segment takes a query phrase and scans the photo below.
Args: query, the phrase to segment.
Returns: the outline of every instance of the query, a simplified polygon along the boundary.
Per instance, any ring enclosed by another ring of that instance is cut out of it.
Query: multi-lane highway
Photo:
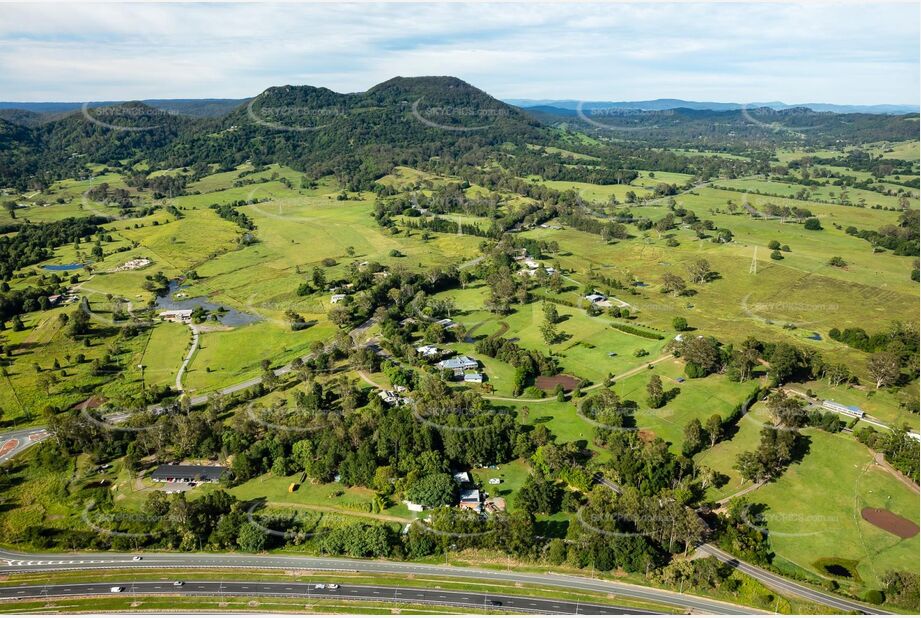
[[[135,562],[130,554],[98,553],[60,554],[27,554],[0,550],[0,572],[34,572],[68,570],[86,571],[96,569],[153,568],[191,569],[203,568],[304,570],[338,572],[352,572],[446,577],[458,579],[470,579],[517,584],[547,586],[615,595],[626,599],[662,604],[709,614],[749,614],[758,612],[749,608],[677,592],[603,580],[550,573],[543,574],[375,560],[360,560],[340,558],[318,558],[278,555],[217,554],[199,553],[167,554],[143,554],[143,560]],[[25,589],[7,585],[4,590]]]
[[[371,601],[391,603],[405,603],[505,611],[520,613],[607,615],[616,614],[654,614],[649,611],[623,607],[513,595],[421,588],[338,584],[335,590],[326,585],[319,589],[315,583],[308,584],[289,582],[255,582],[187,581],[178,586],[171,582],[146,582],[115,581],[104,583],[86,584],[74,583],[50,585],[0,587],[0,600],[48,599],[58,597],[80,597],[93,596],[126,597],[157,595],[171,595],[219,597],[280,597],[303,600],[305,604],[320,601]]]

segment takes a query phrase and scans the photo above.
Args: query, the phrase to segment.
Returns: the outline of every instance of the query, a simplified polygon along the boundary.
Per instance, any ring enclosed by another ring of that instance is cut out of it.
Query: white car
[[[323,584],[314,584],[314,589],[320,590],[325,589],[326,586]]]
[[[117,593],[122,592],[124,591],[124,587],[118,586],[114,586],[110,588],[110,592]]]
[[[498,485],[502,483],[502,479],[493,477],[495,478],[490,478],[488,482],[491,485]]]
[[[180,587],[184,585],[184,582],[182,581],[174,581],[172,585],[175,587]]]
[[[330,589],[334,590],[339,588],[339,585],[337,584],[329,584],[327,587]]]
[[[132,561],[141,561],[143,557],[136,555],[132,557]]]

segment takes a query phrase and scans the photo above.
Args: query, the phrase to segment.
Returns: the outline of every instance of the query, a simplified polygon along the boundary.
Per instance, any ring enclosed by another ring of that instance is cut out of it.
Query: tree
[[[870,377],[874,380],[877,389],[894,383],[899,379],[901,369],[899,356],[892,352],[880,352],[870,356],[867,363],[867,371]]]
[[[248,522],[241,526],[237,539],[237,544],[243,552],[256,553],[260,552],[264,549],[267,539],[267,533],[264,529],[253,522]]]
[[[13,200],[9,200],[4,203],[4,207],[7,211],[11,219],[16,219],[16,215],[15,211],[17,207],[17,203]]]
[[[457,488],[451,475],[444,473],[437,473],[424,476],[414,483],[406,493],[408,499],[415,503],[428,507],[436,507],[454,504]]]
[[[828,260],[828,264],[834,267],[843,268],[848,265],[846,261],[841,257],[839,256],[834,256]]]
[[[818,231],[823,229],[819,220],[819,219],[812,217],[805,220],[804,229],[812,231]]]
[[[722,436],[722,417],[718,414],[713,414],[708,419],[705,427],[707,435],[708,436],[711,449],[719,441]]]
[[[319,290],[325,289],[326,284],[326,277],[324,271],[319,267],[314,267],[312,271],[312,281],[314,286]]]
[[[545,321],[551,324],[556,324],[559,320],[559,314],[555,303],[547,302],[546,301],[542,303],[542,309],[544,316]]]
[[[705,434],[701,423],[699,419],[693,418],[684,426],[684,442],[682,447],[682,451],[686,456],[690,456],[700,451],[704,445],[705,441]]]
[[[767,407],[779,425],[792,428],[796,428],[804,426],[808,420],[807,415],[800,401],[794,398],[788,397],[781,389],[769,395],[767,402]]]
[[[770,257],[771,259],[776,260],[782,260],[785,258],[784,257],[780,251],[776,250],[771,252]]]
[[[704,259],[697,259],[690,264],[687,268],[691,281],[695,283],[705,283],[709,281],[713,278],[714,274],[711,269],[709,262]]]
[[[910,572],[896,571],[887,571],[882,577],[881,581],[885,587],[886,600],[896,605],[904,608],[917,610],[919,607],[919,584],[918,577]]]
[[[544,340],[549,346],[558,341],[559,335],[554,324],[546,320],[541,324],[540,329]]]
[[[662,277],[662,292],[672,294],[675,296],[680,296],[686,292],[687,286],[683,279],[679,276],[672,273],[665,272]]]
[[[674,330],[681,332],[688,331],[688,323],[686,319],[679,316],[672,319],[672,323]]]
[[[650,407],[655,409],[662,407],[665,403],[665,395],[661,379],[659,375],[653,373],[647,385],[647,402]]]
[[[540,475],[530,475],[520,490],[515,500],[515,504],[518,510],[531,514],[537,513],[552,514],[559,510],[562,497],[562,491],[554,482]]]
[[[781,246],[779,242],[775,240],[771,240],[768,244],[768,248],[773,251],[780,250]]]

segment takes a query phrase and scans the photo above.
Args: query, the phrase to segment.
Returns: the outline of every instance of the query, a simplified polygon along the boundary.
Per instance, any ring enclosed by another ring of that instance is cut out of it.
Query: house
[[[330,301],[332,304],[336,304],[345,299],[346,295],[344,294],[339,293],[335,294],[332,294]]]
[[[61,300],[62,296],[55,294],[57,295],[52,295],[48,297],[49,305],[53,307],[57,305],[58,305]]]
[[[185,323],[191,322],[191,317],[193,310],[170,310],[161,312],[158,314],[160,318],[166,321]]]
[[[419,504],[414,503],[408,500],[404,500],[403,502],[407,507],[408,510],[412,512],[421,512],[424,510],[424,506]]]
[[[405,405],[411,402],[409,398],[400,396],[397,392],[389,390],[382,390],[378,392],[378,396],[386,403],[390,405]]]
[[[585,295],[585,299],[594,304],[606,301],[607,297],[602,294],[596,293]]]
[[[483,382],[484,378],[483,374],[476,372],[471,373],[465,373],[463,379],[465,383],[476,383],[478,384]]]
[[[444,318],[435,322],[443,327],[443,328],[448,329],[458,326],[457,323],[448,318]]]
[[[468,490],[461,490],[460,495],[459,508],[467,510],[472,510],[478,512],[481,510],[481,499],[479,490],[475,489],[470,489]]]
[[[454,479],[457,483],[462,484],[469,483],[471,482],[471,478],[469,473],[465,471],[460,471],[462,472],[457,472],[453,474]]]
[[[424,345],[416,348],[417,353],[425,357],[430,358],[439,356],[442,352],[436,346],[432,345]]]
[[[822,403],[822,407],[837,413],[858,418],[864,418],[865,412],[856,406],[849,406],[829,400],[824,400]]]
[[[475,370],[479,366],[477,361],[464,355],[461,355],[438,362],[437,367],[441,369],[447,369],[454,370],[456,374],[458,371],[463,372],[467,370]]]
[[[212,483],[220,481],[227,472],[227,468],[223,466],[181,465],[160,465],[155,469],[151,475],[151,479],[155,482],[172,483],[193,483],[208,482]]]

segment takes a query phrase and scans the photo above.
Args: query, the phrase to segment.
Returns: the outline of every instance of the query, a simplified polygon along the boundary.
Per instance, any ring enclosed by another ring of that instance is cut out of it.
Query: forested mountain
[[[535,119],[546,124],[572,127],[591,134],[615,137],[620,140],[640,141],[647,144],[672,145],[682,144],[703,147],[726,145],[770,147],[784,145],[829,146],[840,142],[855,143],[908,140],[917,137],[919,114],[889,115],[865,113],[840,114],[829,112],[816,112],[806,108],[774,109],[767,107],[719,111],[682,108],[662,110],[637,110],[592,107],[570,108],[541,105],[523,110]]]
[[[454,77],[394,78],[361,93],[344,94],[309,86],[272,87],[223,116],[195,118],[136,102],[83,109],[47,123],[25,112],[0,114],[0,187],[41,188],[56,178],[85,175],[87,161],[117,166],[145,160],[153,170],[214,162],[228,169],[250,159],[255,164],[282,163],[316,176],[334,174],[348,189],[369,188],[374,180],[398,165],[421,165],[435,161],[444,170],[463,164],[481,165],[507,143],[522,149],[529,144],[548,144],[560,140],[559,127],[573,127],[598,137],[607,146],[591,153],[622,169],[637,153],[624,152],[625,143],[643,142],[643,146],[714,145],[766,150],[779,145],[817,145],[910,139],[917,134],[918,114],[901,116],[819,113],[807,109],[710,111],[702,110],[633,111],[593,109],[580,112],[546,107],[528,111],[506,104]],[[566,178],[584,177],[582,170],[569,168]],[[675,171],[685,171],[684,165],[676,161]],[[518,152],[519,162],[528,153]]]
[[[4,146],[0,161],[0,185],[21,187],[46,181],[44,175],[60,177],[77,174],[77,168],[85,161],[113,164],[125,159],[146,159],[154,166],[186,166],[203,160],[231,167],[249,159],[255,163],[281,162],[317,175],[335,173],[350,187],[365,186],[397,164],[411,164],[437,157],[448,159],[464,157],[509,141],[520,145],[547,140],[539,123],[518,110],[453,77],[394,78],[363,93],[345,94],[308,86],[272,87],[221,119],[195,119],[169,114],[137,102],[79,112],[54,122],[30,128],[4,122],[2,131]]]

